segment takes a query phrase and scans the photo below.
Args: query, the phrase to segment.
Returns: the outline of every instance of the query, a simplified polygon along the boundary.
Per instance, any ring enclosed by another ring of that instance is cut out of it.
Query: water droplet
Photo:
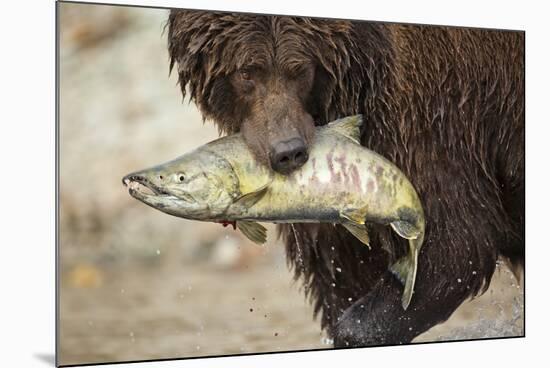
[[[157,255],[160,255],[161,252],[160,249],[157,249],[156,252]]]
[[[342,272],[342,269],[340,267],[336,267],[336,271],[338,272]]]
[[[357,322],[359,324],[362,322],[358,319]]]
[[[201,347],[198,345],[196,346],[196,350],[200,350]]]
[[[461,283],[462,281],[459,277],[457,280],[458,283]]]
[[[297,232],[293,224],[290,224],[290,226],[293,232],[296,243],[296,247],[298,260],[302,270],[305,274],[305,267],[302,254],[301,244],[299,240]]]
[[[412,327],[409,327],[409,331],[412,331]]]
[[[350,298],[349,296],[348,301],[350,301],[351,303],[352,299],[351,296]]]
[[[475,275],[478,273],[475,271],[473,271],[472,274]]]
[[[337,285],[335,283],[331,283],[331,286],[334,287]]]

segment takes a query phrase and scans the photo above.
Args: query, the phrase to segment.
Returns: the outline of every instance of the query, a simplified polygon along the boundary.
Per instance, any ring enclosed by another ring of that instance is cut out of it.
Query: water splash
[[[305,273],[305,267],[303,259],[303,255],[301,247],[301,244],[298,238],[298,237],[294,224],[290,224],[290,226],[293,232],[296,243],[297,255],[299,263],[303,273]]]
[[[493,309],[493,314],[490,314],[488,309],[484,307],[477,309],[477,317],[471,322],[463,326],[454,328],[448,333],[439,336],[434,340],[439,341],[492,338],[510,336],[520,336],[524,334],[523,325],[524,306],[523,305],[523,296],[518,297],[514,297],[511,307],[511,313],[506,313],[502,301],[491,301],[489,309]]]

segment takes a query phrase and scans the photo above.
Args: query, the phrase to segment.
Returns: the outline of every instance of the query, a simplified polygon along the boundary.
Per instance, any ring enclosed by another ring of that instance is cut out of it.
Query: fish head
[[[163,164],[129,174],[122,179],[124,185],[128,187],[129,194],[142,202],[163,212],[179,217],[196,220],[214,220],[222,217],[226,210],[239,194],[239,181],[231,165],[227,160],[213,152],[203,150],[195,151]]]

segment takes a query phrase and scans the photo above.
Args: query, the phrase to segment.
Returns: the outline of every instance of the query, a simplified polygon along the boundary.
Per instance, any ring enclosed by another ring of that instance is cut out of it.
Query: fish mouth
[[[158,186],[148,180],[144,177],[139,175],[130,175],[123,178],[122,182],[129,190],[130,194],[152,195],[157,196],[170,195],[170,194]]]
[[[167,200],[182,200],[186,202],[195,202],[191,195],[184,193],[180,193],[177,195],[170,193],[141,175],[131,174],[122,179],[123,184],[127,187],[130,195],[135,198],[141,200],[154,197]]]

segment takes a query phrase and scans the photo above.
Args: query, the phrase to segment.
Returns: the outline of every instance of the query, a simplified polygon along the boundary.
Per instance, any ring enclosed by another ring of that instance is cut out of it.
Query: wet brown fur
[[[301,278],[323,326],[334,339],[336,346],[406,343],[436,324],[446,320],[464,300],[484,291],[490,282],[499,254],[517,265],[524,264],[524,34],[520,32],[405,25],[190,11],[171,11],[168,32],[171,68],[176,65],[181,87],[200,108],[205,118],[214,121],[224,134],[247,129],[246,137],[259,159],[265,159],[271,141],[289,129],[296,129],[306,136],[310,133],[308,116],[319,125],[344,116],[361,113],[365,116],[362,144],[390,159],[407,174],[423,201],[427,222],[426,239],[420,255],[416,289],[409,309],[403,312],[400,302],[402,287],[387,270],[389,264],[406,252],[407,243],[384,226],[371,225],[371,251],[340,226],[324,225],[296,225],[296,236],[286,225],[280,229],[286,243],[288,260],[297,278]],[[235,74],[255,63],[275,76],[280,67],[300,73],[304,65],[313,65],[314,73],[306,94],[300,94],[300,87],[286,82],[279,85],[277,92],[286,102],[260,117],[234,82]],[[270,121],[284,121],[279,130]]]

